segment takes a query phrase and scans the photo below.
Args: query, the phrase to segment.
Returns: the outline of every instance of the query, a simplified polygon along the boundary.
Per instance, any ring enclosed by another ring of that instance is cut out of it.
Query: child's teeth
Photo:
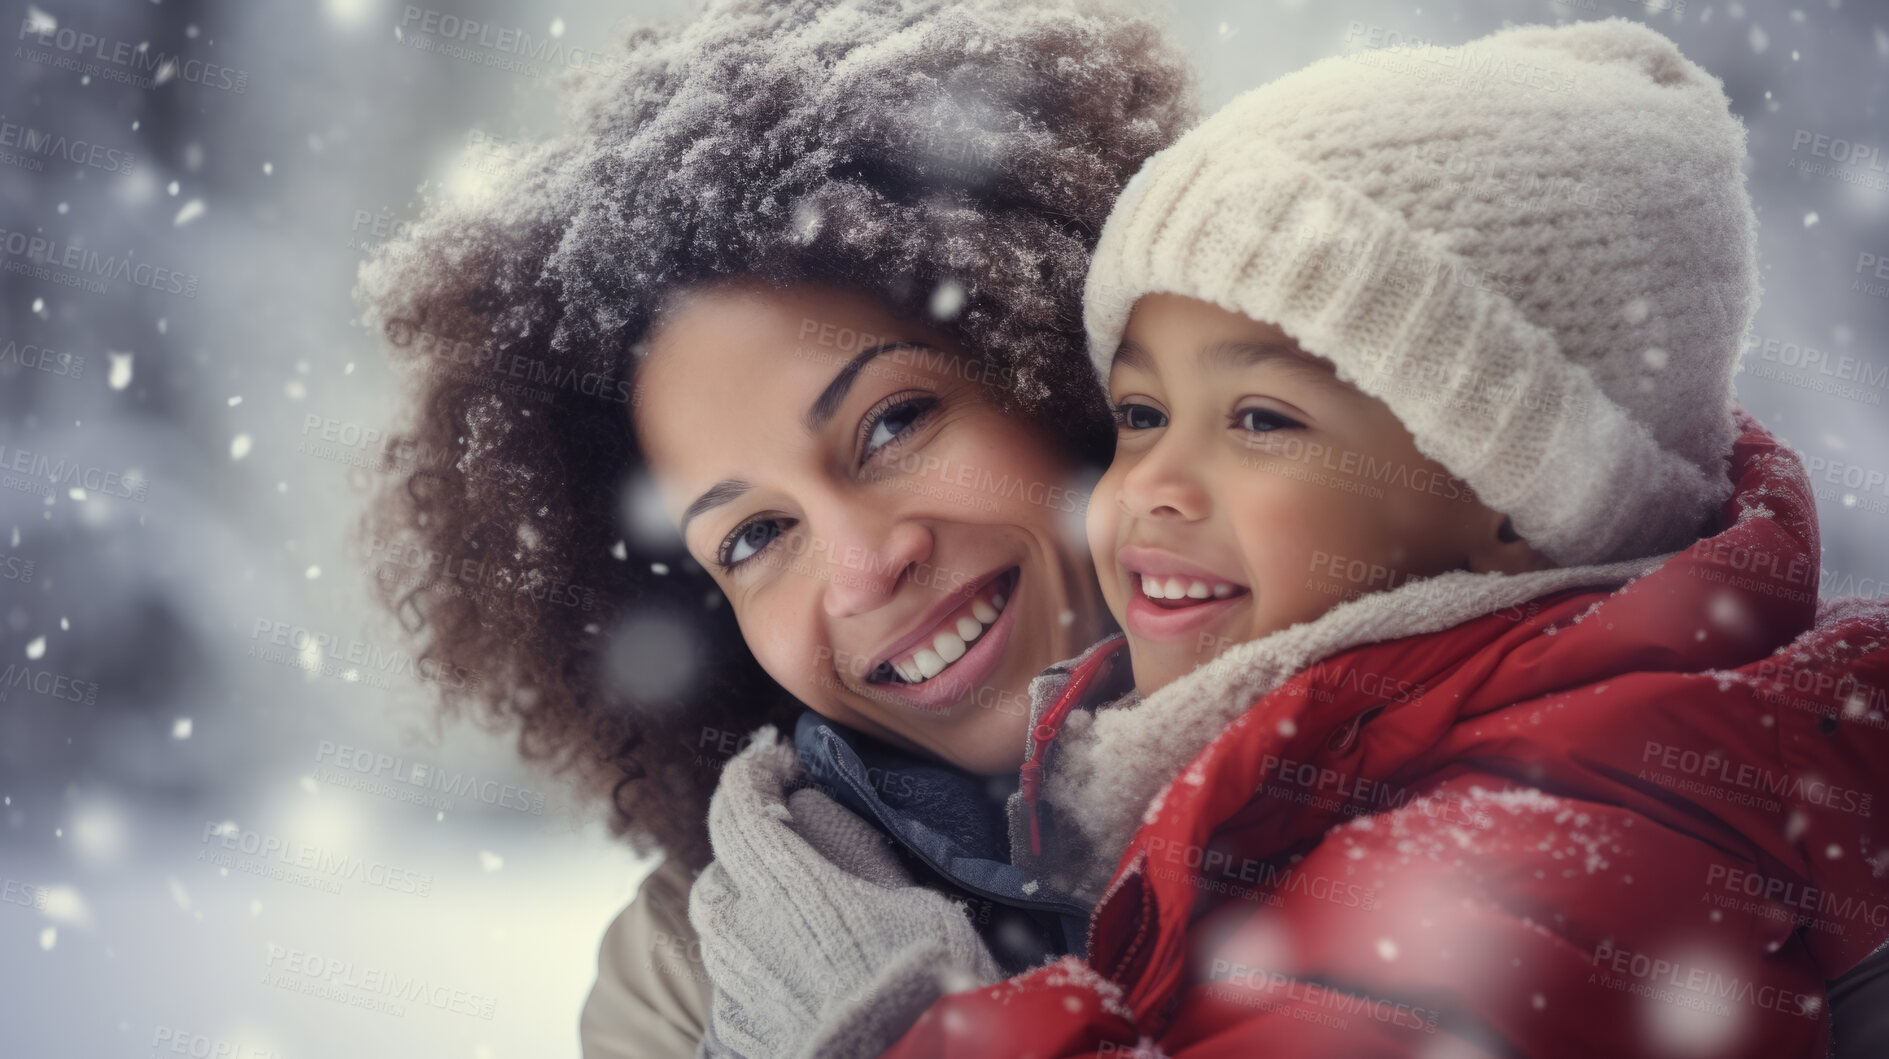
[[[938,653],[929,648],[922,648],[913,655],[912,664],[916,666],[920,674],[921,680],[930,678],[936,675],[944,669],[947,661]]]
[[[1174,600],[1185,599],[1199,600],[1228,598],[1235,593],[1236,587],[1228,583],[1218,582],[1211,584],[1201,580],[1183,581],[1177,577],[1161,578],[1149,575],[1138,575],[1143,593],[1149,598]]]
[[[975,618],[969,615],[959,618],[956,624],[956,630],[960,639],[967,643],[975,640],[982,633],[984,626]]]
[[[952,632],[941,632],[936,635],[933,645],[936,652],[946,663],[953,662],[964,655],[967,649],[964,639]]]
[[[972,602],[972,616],[979,622],[985,625],[993,623],[998,616],[998,611],[992,606],[981,599],[977,599]]]

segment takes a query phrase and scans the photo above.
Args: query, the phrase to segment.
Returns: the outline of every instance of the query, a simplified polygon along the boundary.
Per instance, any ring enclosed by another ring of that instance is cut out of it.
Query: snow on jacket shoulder
[[[1617,588],[1568,587],[1449,626],[1385,641],[1367,635],[1276,681],[1277,645],[1247,644],[1126,709],[1060,710],[1086,739],[1151,707],[1190,710],[1246,687],[1242,703],[1144,805],[1091,920],[1088,962],[1067,958],[987,989],[945,997],[887,1055],[1694,1056],[1824,1056],[1830,1039],[1824,980],[1841,975],[1889,937],[1889,837],[1873,799],[1889,760],[1889,606],[1852,599],[1818,604],[1818,531],[1801,461],[1747,418],[1731,467],[1738,489],[1721,514],[1725,528]],[[1134,788],[1138,763],[1127,753],[1091,757],[1064,785],[1093,792],[1117,768],[1116,787]],[[1062,736],[1039,728],[1033,755],[1054,777]],[[1106,824],[1090,822],[1089,846],[1107,849]],[[1113,666],[1119,646],[1086,659],[1087,668]],[[1073,807],[1044,831],[1070,827]]]

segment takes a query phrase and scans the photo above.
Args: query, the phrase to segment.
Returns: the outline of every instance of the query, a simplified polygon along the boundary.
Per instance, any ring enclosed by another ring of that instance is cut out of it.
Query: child
[[[1089,508],[1089,534],[1108,605],[1127,632],[1037,680],[1031,747],[1013,817],[1014,859],[1062,892],[1098,896],[1086,953],[933,1005],[888,1055],[1824,1055],[1832,1028],[1824,987],[1889,938],[1889,888],[1873,796],[1888,757],[1886,607],[1817,599],[1818,529],[1800,460],[1733,405],[1732,374],[1757,298],[1754,221],[1740,169],[1744,138],[1717,81],[1644,26],[1613,20],[1504,31],[1457,50],[1327,60],[1238,99],[1142,168],[1105,226],[1086,291],[1091,349],[1118,411],[1118,451]],[[905,1029],[861,1016],[826,1036],[863,1055]]]

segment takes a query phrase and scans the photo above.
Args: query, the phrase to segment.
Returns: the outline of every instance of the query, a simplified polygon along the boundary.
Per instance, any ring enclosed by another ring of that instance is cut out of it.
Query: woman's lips
[[[929,711],[945,711],[986,683],[1000,663],[1015,626],[1016,597],[1020,589],[1020,570],[1014,567],[995,577],[936,625],[939,638],[949,631],[962,644],[958,625],[966,617],[984,626],[955,660],[946,660],[937,648],[937,636],[929,647],[921,644],[917,650],[907,648],[898,657],[883,662],[866,678],[871,691]],[[985,626],[979,608],[995,610],[994,620]],[[919,676],[919,682],[906,682],[908,676]]]

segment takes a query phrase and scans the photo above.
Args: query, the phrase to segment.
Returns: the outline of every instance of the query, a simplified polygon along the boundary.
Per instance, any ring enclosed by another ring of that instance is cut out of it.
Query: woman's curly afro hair
[[[391,445],[422,454],[375,499],[362,528],[370,557],[384,560],[375,588],[439,681],[444,708],[517,730],[521,752],[612,798],[614,830],[640,848],[659,846],[692,867],[707,863],[706,804],[732,743],[764,722],[788,722],[797,708],[754,662],[714,584],[669,536],[638,533],[632,356],[666,297],[722,278],[843,284],[939,327],[1014,383],[1001,398],[1011,411],[1055,425],[1085,454],[1105,458],[1110,432],[1083,345],[1080,290],[1095,236],[1125,180],[1194,119],[1192,75],[1162,32],[1142,18],[1093,4],[913,0],[713,0],[684,24],[631,30],[611,62],[572,77],[562,134],[519,153],[478,204],[432,199],[415,225],[363,264],[356,296],[394,359],[414,369],[407,425]]]

